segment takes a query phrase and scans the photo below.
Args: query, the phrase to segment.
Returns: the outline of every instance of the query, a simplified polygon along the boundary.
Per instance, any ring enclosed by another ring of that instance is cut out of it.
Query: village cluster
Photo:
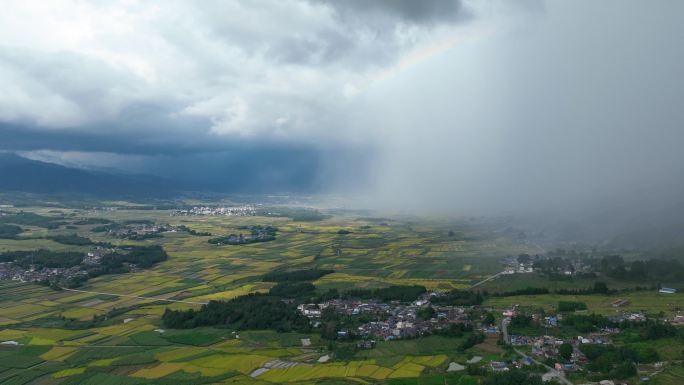
[[[616,331],[605,331],[584,336],[579,335],[575,338],[569,339],[562,339],[555,337],[546,335],[542,336],[526,336],[510,335],[510,344],[513,346],[527,346],[531,347],[531,354],[542,359],[551,359],[561,361],[559,353],[559,347],[564,344],[570,344],[573,348],[569,362],[557,362],[554,369],[569,372],[581,370],[582,366],[588,363],[587,356],[578,348],[582,344],[609,345],[613,343],[610,335],[620,331]]]
[[[501,313],[500,324],[489,324],[479,321],[481,315],[496,310],[489,308],[435,305],[429,301],[440,293],[428,293],[410,304],[402,304],[395,301],[387,303],[374,300],[342,299],[335,299],[316,304],[299,304],[298,309],[302,314],[310,318],[314,325],[318,324],[326,309],[331,308],[339,315],[348,316],[370,315],[372,320],[364,323],[353,329],[343,329],[337,332],[340,339],[353,335],[359,338],[356,344],[357,349],[373,349],[377,340],[390,340],[410,338],[432,334],[448,328],[452,324],[466,324],[485,334],[500,336],[502,342],[513,347],[518,354],[517,358],[510,361],[493,361],[486,366],[494,373],[543,363],[551,366],[547,375],[556,378],[565,374],[585,370],[590,361],[582,351],[582,345],[591,345],[612,346],[614,336],[622,332],[618,327],[604,327],[592,332],[561,338],[553,335],[562,327],[563,314],[544,315],[540,314],[528,314],[516,306],[505,310]],[[512,317],[523,314],[530,316],[535,323],[547,330],[546,335],[529,335],[507,334]],[[607,318],[616,323],[627,321],[634,323],[645,322],[650,318],[641,312],[624,312]],[[684,323],[684,315],[677,315],[670,319],[660,319],[660,321],[678,324]],[[565,357],[561,352],[561,345],[571,346],[571,353]],[[614,300],[613,307],[621,307],[629,302],[622,300]],[[428,317],[421,316],[422,311],[428,307],[433,309]],[[463,365],[455,364],[453,370],[463,370]]]
[[[255,207],[250,205],[244,205],[242,206],[216,207],[200,206],[182,210],[176,210],[171,213],[172,216],[254,216],[257,212]]]
[[[137,224],[139,225],[117,226],[103,226],[102,228],[106,231],[107,235],[114,237],[126,239],[131,239],[144,238],[167,232],[171,233],[181,231],[178,227],[165,225],[147,224]]]
[[[546,255],[536,255],[532,256],[525,254],[517,256],[511,256],[504,258],[501,262],[504,266],[503,275],[520,274],[532,273],[544,270],[543,265],[552,259]],[[553,266],[557,273],[562,275],[569,276],[594,273],[595,269],[588,259],[576,258],[563,261],[565,265],[557,266]]]
[[[32,264],[28,267],[24,267],[12,262],[0,262],[0,280],[12,280],[22,282],[47,282],[54,278],[58,277],[66,280],[88,275],[87,268],[100,265],[102,258],[104,255],[119,251],[116,247],[108,247],[96,246],[94,249],[84,254],[83,258],[80,264],[69,267],[43,267]],[[136,268],[134,265],[126,263],[126,267],[132,270]]]
[[[468,315],[464,307],[452,306],[431,306],[434,310],[434,315],[426,319],[421,318],[418,313],[420,309],[424,309],[430,306],[429,298],[439,293],[431,293],[423,296],[419,299],[408,305],[393,301],[389,303],[384,303],[372,300],[364,301],[353,299],[335,299],[319,304],[301,304],[297,307],[301,313],[313,320],[318,319],[321,315],[323,310],[330,307],[334,308],[337,313],[348,316],[359,315],[372,315],[376,319],[358,326],[357,330],[342,330],[337,333],[341,337],[345,337],[350,333],[367,339],[372,338],[386,340],[409,338],[433,333],[435,330],[442,329],[453,323],[468,323]],[[368,347],[368,343],[361,343],[360,347]]]
[[[517,306],[503,311],[502,330],[505,342],[515,348],[523,348],[531,354],[523,357],[528,359],[509,363],[501,362],[494,362],[490,364],[492,371],[506,371],[513,367],[519,368],[520,363],[527,364],[537,360],[546,362],[555,361],[553,367],[559,373],[582,371],[589,361],[581,349],[581,345],[613,345],[612,336],[620,334],[621,329],[616,327],[603,327],[598,331],[567,338],[560,338],[549,335],[535,336],[508,334],[507,330],[513,317],[519,313]],[[606,317],[611,321],[617,323],[625,322],[636,323],[643,323],[649,320],[648,316],[640,312],[624,312],[617,315]],[[539,314],[532,314],[532,319],[548,330],[558,329],[561,325],[563,318],[562,314],[543,316]],[[678,314],[670,318],[656,319],[674,325],[684,324],[684,315]],[[563,359],[559,347],[564,344],[573,347],[569,359]],[[484,333],[499,333],[498,328],[492,327],[483,327]],[[616,303],[623,305],[628,302],[622,300],[616,300],[612,305],[616,308]]]
[[[501,274],[507,275],[519,273],[533,273],[534,271],[532,260],[523,260],[519,261],[519,258],[514,256],[505,257],[501,262],[505,267]]]
[[[83,271],[80,266],[75,266],[67,268],[46,268],[48,267],[39,268],[31,267],[27,269],[16,265],[11,262],[0,262],[0,280],[13,280],[21,282],[39,282],[48,281],[54,277],[59,277],[72,278],[81,275],[87,275],[87,272]]]

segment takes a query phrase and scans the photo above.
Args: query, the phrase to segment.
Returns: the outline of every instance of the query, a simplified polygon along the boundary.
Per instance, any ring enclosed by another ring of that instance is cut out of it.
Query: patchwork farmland
[[[109,210],[27,207],[20,211],[61,222],[60,226],[22,225],[24,232],[11,239],[0,239],[0,253],[43,249],[58,252],[88,253],[99,250],[127,250],[131,247],[160,246],[169,257],[146,268],[134,267],[119,273],[93,275],[76,287],[8,279],[0,280],[0,384],[267,384],[271,383],[324,384],[379,383],[400,384],[476,384],[482,377],[478,371],[446,372],[451,362],[463,364],[477,356],[479,367],[510,357],[511,352],[498,347],[495,335],[469,344],[469,334],[437,334],[415,338],[373,341],[373,345],[356,348],[356,342],[333,341],[320,329],[257,330],[230,324],[175,328],[167,327],[163,318],[168,311],[199,310],[209,301],[228,301],[257,293],[270,293],[284,284],[263,278],[267,273],[301,271],[323,272],[309,280],[315,291],[311,295],[325,296],[329,293],[369,293],[386,288],[423,288],[429,292],[442,293],[464,290],[502,271],[501,260],[508,256],[539,251],[537,246],[503,233],[498,225],[436,219],[376,218],[337,212],[312,221],[279,216],[178,216],[171,210],[140,210],[130,207]],[[556,295],[487,298],[485,305],[499,310],[516,306],[539,306],[551,311],[560,298]],[[278,228],[274,240],[236,245],[212,243],[208,240],[268,227]],[[670,311],[682,300],[678,295],[654,302],[647,292],[629,295],[630,306],[646,311]],[[523,285],[518,277],[511,276],[482,283],[481,290],[502,290]],[[608,314],[614,311],[604,297],[584,297],[591,311]],[[136,229],[160,228],[153,236],[121,237],[121,226]],[[87,238],[91,244],[73,245],[56,242],[56,235]],[[664,371],[663,379],[677,377],[677,370]],[[105,223],[116,231],[97,229]],[[7,211],[14,216],[20,210]]]

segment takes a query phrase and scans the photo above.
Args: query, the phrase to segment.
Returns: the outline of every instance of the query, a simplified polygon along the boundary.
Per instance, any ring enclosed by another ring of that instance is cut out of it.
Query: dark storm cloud
[[[419,1],[409,0],[378,0],[374,1],[356,0],[345,0],[341,1],[329,0],[322,0],[321,3],[326,3],[338,10],[344,17],[361,18],[372,16],[399,18],[403,22],[414,24],[418,24],[440,22],[453,22],[463,18],[463,7],[460,0],[423,0]]]
[[[118,133],[112,135],[83,132],[38,132],[22,128],[3,125],[0,129],[0,137],[7,139],[0,142],[0,151],[9,150],[31,159],[85,169],[156,175],[179,183],[180,189],[252,193],[334,191],[348,191],[362,188],[367,182],[367,164],[372,162],[373,150],[369,148],[342,146],[326,146],[246,140],[209,140],[207,136],[189,137],[180,135],[172,136],[165,142],[160,142],[158,134],[139,135],[137,141]]]
[[[249,138],[219,137],[196,131],[189,132],[187,127],[166,125],[163,129],[155,130],[153,126],[164,122],[155,118],[146,124],[140,121],[129,124],[125,131],[118,127],[100,127],[96,130],[40,130],[30,127],[16,125],[0,124],[0,151],[28,151],[49,149],[57,152],[86,151],[145,156],[188,156],[235,151],[244,152],[255,151],[255,158],[261,153],[271,151],[300,151],[317,149],[324,151],[331,148],[369,150],[371,146],[347,146],[343,144],[330,145],[323,143],[317,145],[306,143],[283,142],[266,138],[255,140]],[[190,121],[193,126],[202,123]]]

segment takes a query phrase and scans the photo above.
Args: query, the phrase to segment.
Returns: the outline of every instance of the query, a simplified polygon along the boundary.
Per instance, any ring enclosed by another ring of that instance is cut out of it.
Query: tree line
[[[393,285],[385,288],[369,289],[352,289],[346,292],[347,296],[355,298],[366,299],[377,299],[384,302],[396,301],[407,302],[413,301],[421,295],[427,292],[426,287],[419,285]]]
[[[684,265],[680,262],[676,260],[653,259],[649,260],[637,260],[627,263],[620,255],[611,255],[603,257],[601,264],[602,271],[608,276],[615,279],[636,281],[643,282],[657,282],[668,281],[675,282],[680,281],[682,276],[684,276]]]
[[[44,268],[68,268],[80,265],[83,259],[83,253],[77,252],[59,252],[42,249],[30,251],[8,251],[0,254],[0,262],[11,262],[16,265],[26,269],[33,265],[39,269]]]
[[[229,301],[210,301],[207,305],[203,305],[199,310],[173,310],[167,309],[161,318],[166,327],[182,329],[193,328],[203,326],[222,326],[231,327],[239,330],[244,329],[260,330],[271,329],[279,332],[300,331],[308,331],[310,327],[308,318],[299,313],[294,305],[285,302],[279,297],[268,294],[253,293],[235,298]]]
[[[31,226],[41,227],[49,229],[55,229],[68,223],[64,221],[64,216],[56,217],[44,216],[24,211],[13,214],[0,216],[0,223]]]
[[[590,257],[586,255],[566,257],[565,253],[548,258],[543,258],[539,256],[529,257],[518,256],[518,260],[533,261],[533,267],[555,280],[572,280],[572,276],[565,275],[565,271],[575,272],[574,266],[576,261],[580,261],[582,265],[587,266],[591,272],[581,274],[588,278],[594,278],[600,273],[610,278],[640,282],[647,282],[678,281],[684,273],[684,266],[680,261],[673,259],[662,259],[658,258],[647,260],[635,260],[627,263],[621,255],[606,255],[600,258]]]
[[[221,245],[221,244],[232,245],[238,245],[272,241],[276,239],[277,227],[272,226],[253,225],[255,226],[242,226],[238,229],[250,230],[250,235],[245,235],[241,233],[237,234],[232,234],[225,236],[221,236],[209,239],[207,243]]]

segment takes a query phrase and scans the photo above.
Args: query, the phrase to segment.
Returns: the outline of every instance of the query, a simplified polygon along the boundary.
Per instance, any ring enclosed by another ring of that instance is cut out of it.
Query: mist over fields
[[[541,221],[568,221],[586,233],[619,233],[684,223],[683,195],[684,85],[683,2],[674,1],[435,1],[339,2],[292,0],[268,5],[260,3],[208,2],[200,10],[178,1],[159,8],[152,4],[56,3],[44,9],[19,4],[15,12],[0,16],[0,79],[6,92],[0,98],[0,150],[36,160],[90,171],[153,175],[188,189],[227,192],[285,192],[334,194],[353,197],[360,206],[399,211],[464,215],[515,214]],[[43,25],[39,31],[22,28],[30,20]],[[18,178],[9,171],[3,177]]]
[[[592,205],[637,203],[653,205],[680,200],[683,163],[681,147],[684,142],[684,106],[682,28],[675,15],[681,4],[665,1],[646,8],[643,3],[605,2],[550,2],[533,11],[493,15],[490,20],[474,21],[465,28],[480,28],[482,32],[398,75],[395,81],[369,93],[382,112],[377,125],[383,125],[383,158],[377,178],[386,198],[418,207],[434,204],[462,209],[570,209]]]

